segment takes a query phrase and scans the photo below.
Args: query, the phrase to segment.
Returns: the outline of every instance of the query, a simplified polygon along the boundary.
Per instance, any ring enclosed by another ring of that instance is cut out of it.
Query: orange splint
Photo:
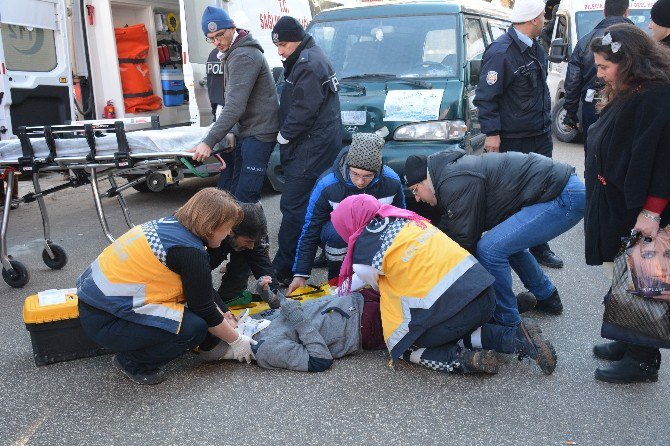
[[[149,49],[149,43],[147,30],[143,24],[139,24],[115,29],[115,34],[124,103],[126,113],[138,113],[162,109],[162,99],[154,94],[151,82],[149,68],[146,62]]]

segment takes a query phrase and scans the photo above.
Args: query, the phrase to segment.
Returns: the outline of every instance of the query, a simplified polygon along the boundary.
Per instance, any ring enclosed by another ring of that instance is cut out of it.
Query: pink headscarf
[[[418,224],[421,228],[425,228],[425,222],[429,220],[411,211],[388,205],[383,205],[373,196],[366,194],[357,194],[344,199],[331,214],[331,221],[336,231],[343,240],[347,241],[348,249],[340,270],[339,279],[340,292],[350,293],[351,278],[353,274],[353,251],[355,242],[370,221],[376,216],[385,217],[396,217],[410,220]]]

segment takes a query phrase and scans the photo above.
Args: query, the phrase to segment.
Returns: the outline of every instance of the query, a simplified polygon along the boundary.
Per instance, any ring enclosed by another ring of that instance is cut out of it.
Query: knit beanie
[[[203,14],[201,23],[203,32],[206,36],[209,33],[221,30],[235,27],[235,24],[227,12],[223,9],[211,6],[208,6],[205,10]]]
[[[352,142],[348,153],[346,157],[346,164],[350,167],[357,168],[376,173],[380,173],[382,166],[382,149],[384,145],[384,138],[375,133],[355,133],[352,137]]]
[[[670,0],[658,0],[654,5],[651,10],[651,18],[654,23],[662,27],[670,28]]]
[[[306,35],[303,26],[294,18],[290,16],[283,16],[276,23],[272,30],[272,39],[273,43],[284,42],[299,42],[303,40]]]
[[[408,187],[419,183],[426,179],[427,179],[427,157],[424,155],[412,155],[407,158],[405,165],[405,182]]]
[[[541,0],[516,0],[511,13],[510,21],[513,23],[524,23],[536,18],[545,11],[545,2]]]

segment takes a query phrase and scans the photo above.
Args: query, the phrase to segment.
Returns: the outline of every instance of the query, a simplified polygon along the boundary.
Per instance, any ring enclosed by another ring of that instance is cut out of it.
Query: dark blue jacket
[[[212,105],[222,105],[225,103],[224,98],[224,84],[223,65],[221,61],[218,57],[219,50],[216,48],[210,52],[206,65],[206,78],[209,100]]]
[[[312,268],[313,261],[320,243],[320,236],[323,225],[330,221],[330,214],[342,200],[349,196],[364,193],[376,197],[381,204],[389,204],[401,208],[405,208],[405,200],[401,181],[397,173],[387,166],[382,166],[382,170],[365,189],[359,189],[350,181],[346,156],[349,150],[348,146],[341,151],[332,167],[319,179],[311,193],[305,217],[305,221],[298,244],[293,270],[294,274],[309,276]]]
[[[593,39],[603,37],[606,28],[612,25],[620,23],[627,23],[632,24],[632,21],[622,16],[614,16],[603,19],[594,29],[579,40],[569,60],[566,75],[564,86],[565,92],[565,100],[564,107],[568,115],[577,117],[580,101],[585,97],[587,89],[595,89],[597,69],[595,65],[593,53],[590,50],[590,44]]]
[[[476,89],[474,104],[478,107],[481,132],[487,135],[498,135],[509,138],[520,138],[541,135],[550,131],[550,101],[549,90],[546,82],[547,74],[547,61],[542,47],[536,41],[531,48],[520,41],[513,27],[510,27],[507,33],[499,37],[488,47],[483,56],[480,79]]]
[[[304,48],[300,53],[285,81],[281,94],[279,111],[280,133],[290,143],[280,146],[280,160],[285,174],[289,177],[296,176],[318,178],[333,162],[341,148],[341,125],[339,95],[339,84],[332,66],[325,54],[309,35]]]

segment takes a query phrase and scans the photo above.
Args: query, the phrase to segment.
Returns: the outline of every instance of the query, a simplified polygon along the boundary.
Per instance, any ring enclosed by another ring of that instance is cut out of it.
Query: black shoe
[[[536,361],[543,373],[548,375],[552,374],[556,366],[557,356],[553,345],[548,341],[543,338],[539,326],[535,322],[525,319],[518,325],[515,341],[515,351],[518,355],[519,360],[528,357]]]
[[[497,354],[491,350],[475,350],[463,349],[460,355],[459,362],[463,373],[476,373],[497,374],[499,366],[499,359]]]
[[[536,311],[542,312],[553,315],[560,315],[563,311],[563,305],[556,289],[553,294],[547,299],[541,300],[538,299],[534,309]]]
[[[522,314],[531,310],[535,308],[537,301],[534,295],[531,292],[525,291],[520,293],[516,297],[517,301],[517,305],[519,314]]]
[[[145,385],[155,385],[165,381],[164,371],[158,370],[153,373],[144,373],[130,370],[127,366],[123,364],[123,359],[119,358],[119,354],[115,354],[112,359],[112,364],[130,380],[138,384]]]
[[[313,264],[313,268],[325,268],[328,266],[328,262],[326,258],[325,251],[321,249],[321,253],[315,257]]]
[[[561,268],[564,266],[564,262],[550,249],[548,248],[540,252],[531,252],[539,264],[547,267],[554,268]]]
[[[625,354],[627,349],[626,344],[622,342],[615,341],[596,345],[593,348],[593,353],[595,357],[606,360],[614,361],[618,361],[622,360]]]
[[[627,383],[646,382],[656,382],[658,379],[658,371],[660,365],[658,361],[647,362],[643,362],[635,359],[626,353],[621,360],[615,362],[607,367],[595,369],[595,379],[606,382],[623,384]]]

